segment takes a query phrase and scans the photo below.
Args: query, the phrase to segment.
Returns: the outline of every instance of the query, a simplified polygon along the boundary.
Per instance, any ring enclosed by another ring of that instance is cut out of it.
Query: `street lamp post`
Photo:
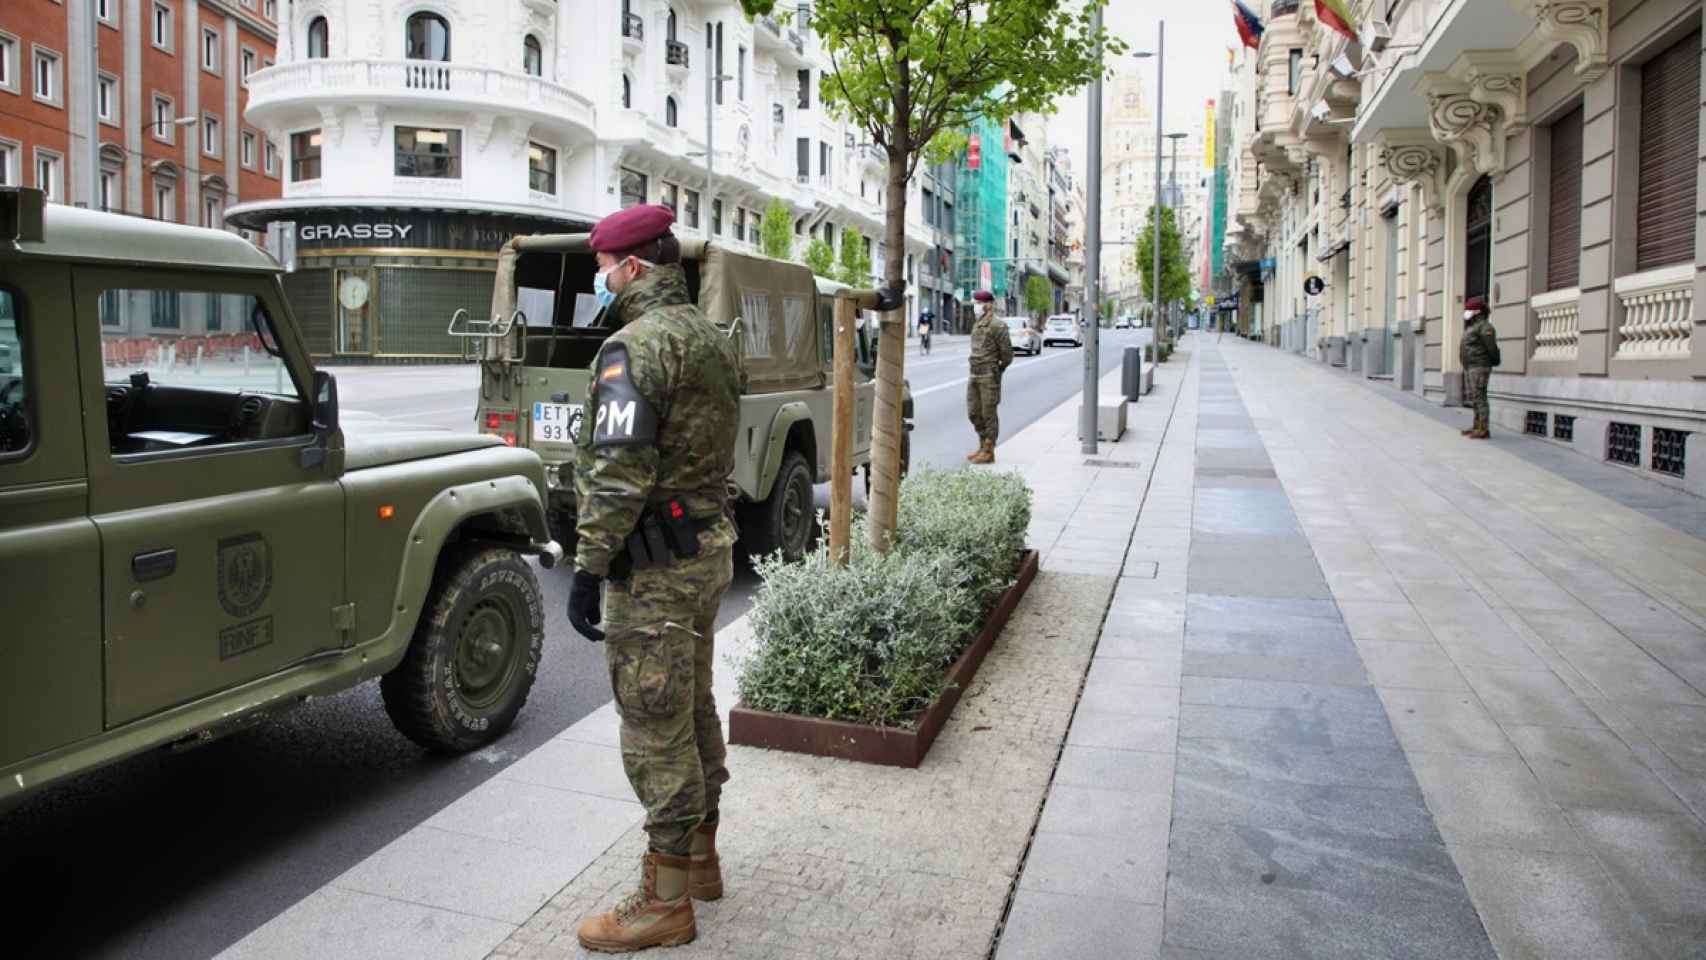
[[[704,155],[705,163],[705,201],[701,212],[707,241],[712,237],[711,220],[714,201],[714,91],[723,82],[734,78],[729,75],[715,74],[716,65],[711,47],[707,45],[706,54],[707,80],[705,86],[706,138]]]
[[[1103,27],[1102,3],[1093,3],[1090,29],[1096,37],[1096,55],[1097,69],[1089,90],[1087,143],[1088,161],[1087,237],[1090,241],[1087,253],[1087,298],[1093,307],[1084,347],[1083,396],[1079,427],[1082,453],[1093,455],[1098,452],[1099,404],[1099,345],[1101,205],[1102,121],[1103,80],[1101,35]]]
[[[1172,156],[1169,193],[1170,199],[1169,207],[1177,210],[1181,202],[1181,196],[1177,181],[1177,153],[1179,141],[1188,135],[1185,133],[1177,132],[1165,135],[1172,141]],[[1169,302],[1168,311],[1168,338],[1170,342],[1174,337],[1172,309]],[[1182,225],[1178,220],[1178,213],[1175,211],[1175,222],[1182,239],[1183,235]],[[1159,154],[1157,158],[1158,180],[1159,176],[1160,159]],[[1159,251],[1159,226],[1157,232],[1157,251]],[[1159,298],[1161,288],[1157,286],[1157,294]]]

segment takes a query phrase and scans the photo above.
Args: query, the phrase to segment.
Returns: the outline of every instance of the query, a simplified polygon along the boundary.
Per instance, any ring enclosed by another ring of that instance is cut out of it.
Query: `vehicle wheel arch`
[[[816,475],[818,467],[816,427],[809,408],[804,401],[792,401],[781,406],[772,418],[754,500],[761,503],[770,496],[779,473],[784,456],[789,451],[800,452]]]

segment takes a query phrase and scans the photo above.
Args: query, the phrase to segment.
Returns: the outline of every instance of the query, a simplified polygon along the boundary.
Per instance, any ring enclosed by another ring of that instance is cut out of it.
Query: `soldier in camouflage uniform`
[[[570,622],[589,639],[605,639],[626,774],[646,812],[649,851],[643,861],[641,886],[610,911],[584,921],[578,936],[586,948],[615,953],[689,942],[696,934],[691,898],[716,899],[722,888],[714,842],[721,786],[728,780],[723,736],[712,692],[713,629],[722,596],[732,577],[733,526],[725,514],[726,480],[732,470],[738,420],[739,360],[732,343],[691,303],[668,208],[642,205],[601,220],[590,237],[601,269],[594,288],[605,307],[606,324],[620,328],[600,347],[576,444],[577,544]],[[601,612],[598,586],[608,582]]]
[[[1489,438],[1490,410],[1487,392],[1491,369],[1499,364],[1500,358],[1496,332],[1490,321],[1488,308],[1483,298],[1475,297],[1465,302],[1465,329],[1460,347],[1460,360],[1465,372],[1465,404],[1474,410],[1474,425],[1461,433],[1472,439],[1485,439]]]
[[[970,333],[970,376],[967,389],[967,412],[980,441],[980,448],[968,456],[966,460],[978,464],[992,463],[999,432],[998,404],[1000,400],[1002,375],[1014,359],[1009,331],[994,316],[994,299],[991,291],[979,290],[973,295],[977,305],[977,316]]]

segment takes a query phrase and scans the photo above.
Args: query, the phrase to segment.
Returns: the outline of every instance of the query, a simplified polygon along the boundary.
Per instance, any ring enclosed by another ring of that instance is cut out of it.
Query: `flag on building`
[[[1346,0],[1315,0],[1317,18],[1325,25],[1339,32],[1354,41],[1358,39],[1355,19]]]
[[[1265,29],[1259,17],[1241,0],[1233,0],[1235,24],[1243,44],[1252,49],[1259,49],[1260,39]]]

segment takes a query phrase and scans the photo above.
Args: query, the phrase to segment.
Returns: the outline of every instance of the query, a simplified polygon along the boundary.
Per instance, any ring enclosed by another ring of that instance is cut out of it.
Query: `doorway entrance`
[[[1476,297],[1487,297],[1490,290],[1490,271],[1492,244],[1493,187],[1490,177],[1482,176],[1471,188],[1467,202],[1465,249],[1466,258],[1463,294],[1465,300]]]
[[[1398,283],[1399,248],[1399,225],[1396,206],[1383,215],[1383,224],[1385,244],[1385,281],[1386,293],[1384,307],[1382,355],[1383,361],[1382,374],[1395,374],[1397,365]]]

